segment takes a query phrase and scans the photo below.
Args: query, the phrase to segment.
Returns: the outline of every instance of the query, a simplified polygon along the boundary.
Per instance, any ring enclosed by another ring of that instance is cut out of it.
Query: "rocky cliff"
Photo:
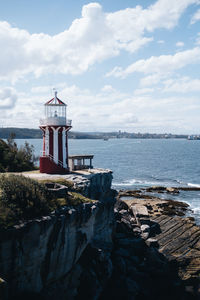
[[[75,208],[71,207],[64,207],[48,216],[30,221],[0,233],[0,276],[2,279],[2,284],[1,299],[17,299],[18,296],[27,299],[28,295],[37,294],[37,300],[40,295],[44,299],[54,299],[59,295],[60,299],[69,299],[76,296],[79,283],[79,279],[84,269],[81,265],[77,263],[87,251],[92,255],[97,252],[101,260],[109,261],[109,257],[106,256],[106,251],[112,247],[113,216],[114,194],[111,189],[112,175],[112,171],[98,170],[93,170],[92,173],[75,174],[69,178],[74,184],[74,189],[81,191],[86,196],[96,200],[94,203],[87,203],[80,205]],[[99,288],[99,294],[102,288],[102,284]]]
[[[110,170],[92,170],[88,172],[84,171],[62,176],[62,180],[68,180],[73,185],[72,189],[80,192],[87,197],[98,200],[73,207],[64,207],[48,216],[30,221],[0,233],[0,299],[7,300],[27,299],[38,300],[104,300],[109,299],[140,300],[154,299],[177,300],[197,300],[200,296],[200,284],[199,280],[200,270],[199,264],[200,258],[200,229],[195,224],[194,220],[185,216],[188,205],[182,202],[166,199],[167,195],[178,194],[178,190],[174,188],[154,188],[120,192],[115,203],[115,192],[111,190],[112,174]],[[24,174],[28,176],[48,180],[58,180],[58,176],[53,176],[37,174]],[[161,193],[162,197],[157,196]]]

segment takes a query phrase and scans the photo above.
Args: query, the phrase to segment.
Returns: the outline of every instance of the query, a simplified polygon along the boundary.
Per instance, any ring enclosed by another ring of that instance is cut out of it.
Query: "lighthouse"
[[[45,110],[45,118],[40,120],[40,126],[39,126],[43,133],[43,144],[42,155],[40,158],[40,173],[57,174],[64,174],[69,172],[68,159],[68,131],[72,128],[71,124],[71,120],[67,120],[67,115],[66,111],[67,105],[57,97],[57,91],[55,91],[55,96],[50,100],[44,104]]]

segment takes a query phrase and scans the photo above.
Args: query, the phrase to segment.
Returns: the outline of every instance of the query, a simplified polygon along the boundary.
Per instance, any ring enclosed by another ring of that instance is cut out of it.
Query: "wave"
[[[142,180],[138,179],[129,179],[131,180],[126,180],[119,183],[120,182],[113,182],[113,186],[126,186],[141,185],[147,186],[160,185],[164,185],[163,182],[155,181]]]
[[[187,183],[188,186],[193,187],[198,187],[199,189],[200,185],[200,184],[191,183]]]
[[[113,182],[113,186],[127,186],[127,187],[140,185],[147,186],[185,186],[196,187],[200,188],[200,184],[192,183],[187,183],[177,179],[165,180],[167,179],[160,179],[154,178],[154,180],[144,180],[138,179],[132,178],[134,179],[125,180],[121,182]]]
[[[200,214],[200,207],[194,207],[196,208],[192,207],[192,210],[194,214]]]

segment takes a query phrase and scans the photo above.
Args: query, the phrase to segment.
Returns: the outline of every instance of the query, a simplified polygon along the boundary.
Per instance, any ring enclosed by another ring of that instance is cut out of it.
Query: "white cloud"
[[[159,83],[161,81],[162,77],[160,74],[153,74],[151,75],[146,76],[142,78],[141,78],[140,82],[140,86],[144,87],[149,86],[155,85]]]
[[[180,41],[176,43],[176,47],[183,47],[184,46],[184,42],[183,42]]]
[[[200,21],[200,10],[199,8],[193,16],[191,20],[191,24],[193,24],[199,21]]]
[[[154,92],[154,89],[152,88],[139,88],[141,89],[136,89],[134,92],[135,95],[148,94]]]
[[[166,42],[163,40],[158,40],[157,43],[160,44],[164,44]]]
[[[5,87],[5,88],[0,89],[0,110],[13,109],[15,105],[17,100],[17,96],[16,92],[13,88],[9,87]],[[2,112],[1,115],[2,117]]]
[[[110,85],[106,85],[100,90],[103,92],[113,92],[116,90]]]
[[[43,74],[55,73],[56,74],[80,74],[88,70],[93,64],[118,55],[122,49],[133,53],[153,40],[153,37],[149,36],[155,29],[160,28],[171,29],[176,25],[180,17],[186,8],[190,5],[198,2],[198,0],[159,0],[154,4],[145,9],[140,6],[133,8],[129,8],[112,13],[104,13],[100,4],[96,3],[90,3],[83,6],[81,18],[74,20],[69,28],[59,34],[52,36],[43,33],[37,34],[31,34],[27,31],[15,28],[6,22],[0,22],[0,44],[1,50],[0,63],[1,67],[0,72],[0,79],[12,80],[16,80],[30,73],[40,76]]]
[[[57,96],[68,104],[67,109],[67,115],[72,121],[74,131],[102,131],[123,130],[135,132],[139,131],[143,132],[147,131],[154,132],[194,132],[200,130],[199,117],[200,104],[199,97],[191,96],[189,98],[183,95],[170,96],[166,97],[166,95],[158,92],[152,94],[148,93],[141,94],[123,93],[110,87],[100,89],[97,93],[92,92],[86,89],[81,89],[77,86],[73,85],[69,86],[65,84]],[[43,118],[43,104],[51,98],[51,94],[47,97],[41,94],[21,93],[14,91],[18,98],[14,110],[8,108],[4,110],[0,125],[9,126],[38,128],[39,124],[39,118]],[[175,83],[175,78],[173,82],[165,82],[165,87],[172,88]],[[178,80],[183,84],[188,81],[186,78]],[[42,90],[42,85],[38,89]],[[197,81],[196,86],[200,83]]]
[[[153,56],[145,60],[144,59],[136,61],[136,62],[130,65],[125,69],[124,70],[120,67],[116,67],[110,72],[106,74],[107,78],[109,76],[121,77],[119,78],[125,78],[129,75],[136,72],[147,74],[163,74],[167,75],[174,71],[182,68],[190,64],[195,64],[200,63],[200,48],[196,46],[196,48],[176,53],[177,54],[171,55],[162,55],[157,57]]]
[[[161,90],[164,92],[170,92],[187,93],[196,92],[200,92],[200,79],[192,79],[188,77],[181,77],[183,78],[174,79],[170,79],[165,81],[164,84],[165,87]]]

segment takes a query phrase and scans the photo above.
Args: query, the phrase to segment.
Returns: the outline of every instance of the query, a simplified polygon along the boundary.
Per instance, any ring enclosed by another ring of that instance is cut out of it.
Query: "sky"
[[[0,127],[15,127],[38,128],[39,124],[39,119],[43,117],[44,109],[44,103],[53,97],[53,89],[58,90],[58,97],[67,104],[67,115],[72,121],[74,131],[115,131],[190,134],[200,134],[200,0],[104,0],[96,2],[81,0],[72,1],[64,0],[37,0],[33,1],[21,0],[0,0]]]

